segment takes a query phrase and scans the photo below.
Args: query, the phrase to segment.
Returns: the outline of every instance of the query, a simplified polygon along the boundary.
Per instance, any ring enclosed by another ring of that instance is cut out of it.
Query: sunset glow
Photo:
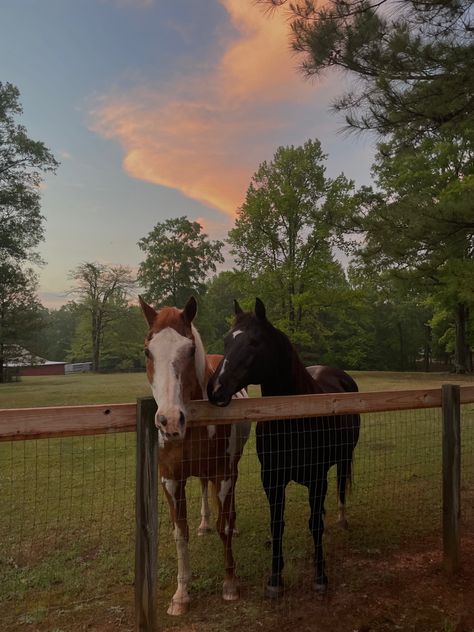
[[[124,153],[123,168],[132,177],[176,189],[188,197],[199,201],[232,217],[243,200],[251,175],[256,168],[256,155],[273,143],[275,131],[286,124],[284,118],[275,113],[275,105],[288,100],[314,98],[308,85],[296,74],[294,60],[288,52],[288,31],[283,13],[270,17],[250,0],[222,0],[236,34],[223,46],[223,52],[211,71],[201,74],[198,68],[189,68],[189,75],[176,81],[164,95],[160,88],[137,88],[133,94],[104,96],[92,113],[92,128],[107,138],[119,141]]]

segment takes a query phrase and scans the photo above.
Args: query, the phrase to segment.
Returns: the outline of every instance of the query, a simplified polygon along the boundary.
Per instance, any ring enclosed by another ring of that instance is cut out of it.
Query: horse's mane
[[[272,325],[271,326],[283,344],[291,367],[291,375],[295,389],[295,394],[305,394],[320,393],[321,391],[316,382],[308,372],[299,355],[295,347],[286,334]]]
[[[195,364],[196,376],[204,394],[206,391],[207,382],[209,378],[209,368],[202,340],[199,333],[195,327],[191,324],[191,328],[195,344]]]
[[[262,322],[273,339],[274,343],[279,348],[279,354],[284,362],[290,367],[290,376],[293,383],[294,394],[305,394],[318,393],[322,392],[318,385],[307,371],[295,347],[286,334],[266,320]],[[249,323],[257,317],[251,313],[243,313],[238,316],[236,320],[236,327],[240,324],[244,325]]]

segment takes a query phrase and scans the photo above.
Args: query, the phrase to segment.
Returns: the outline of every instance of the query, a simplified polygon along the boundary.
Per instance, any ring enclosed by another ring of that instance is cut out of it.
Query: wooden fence
[[[136,630],[151,632],[156,629],[156,576],[158,477],[157,469],[158,455],[157,435],[154,424],[155,404],[153,398],[143,398],[132,404],[95,405],[17,409],[0,409],[0,441],[8,441],[137,431],[135,589]],[[395,411],[428,408],[441,408],[443,413],[443,544],[445,569],[451,573],[457,572],[460,564],[460,448],[461,444],[460,405],[474,402],[474,386],[461,387],[449,384],[439,389],[271,397],[233,400],[228,408],[217,408],[204,401],[192,402],[188,409],[189,423],[194,425],[225,424],[247,421],[262,421],[327,415]]]

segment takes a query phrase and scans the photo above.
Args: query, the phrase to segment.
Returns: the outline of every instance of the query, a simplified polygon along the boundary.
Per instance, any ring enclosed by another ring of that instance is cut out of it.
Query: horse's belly
[[[257,452],[261,465],[264,485],[272,479],[276,484],[293,481],[306,485],[326,478],[329,468],[337,462],[338,456],[334,441],[327,429],[323,427],[316,427],[315,422],[308,420],[297,420],[290,422],[282,420],[272,422],[263,422],[261,428],[257,427]]]

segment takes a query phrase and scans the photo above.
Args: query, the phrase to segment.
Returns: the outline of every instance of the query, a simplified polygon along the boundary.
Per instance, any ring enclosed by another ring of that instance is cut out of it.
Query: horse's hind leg
[[[285,524],[284,521],[285,497],[285,485],[280,483],[271,485],[264,480],[264,487],[269,504],[270,512],[270,524],[272,540],[272,572],[267,582],[265,590],[265,596],[272,598],[279,598],[283,593],[284,585],[282,577],[282,573],[284,565],[282,544]]]
[[[327,589],[328,580],[325,571],[325,567],[323,547],[323,541],[324,523],[323,519],[324,511],[324,503],[327,491],[327,475],[318,480],[312,481],[309,486],[310,515],[309,528],[313,536],[314,550],[315,580],[313,586],[314,590],[319,593],[324,593]]]
[[[344,457],[342,460],[337,463],[337,489],[338,511],[338,518],[337,522],[340,527],[344,529],[348,529],[348,524],[345,511],[345,505],[347,485],[351,477],[351,462]]]
[[[201,522],[198,528],[198,535],[201,536],[212,532],[213,530],[210,525],[209,521],[210,517],[210,511],[208,495],[208,481],[204,479],[200,479],[201,487]]]
[[[223,599],[227,601],[234,601],[239,599],[239,590],[238,581],[235,574],[235,564],[232,549],[232,540],[236,516],[235,511],[235,493],[236,475],[232,474],[227,478],[217,478],[215,484],[219,508],[217,524],[217,530],[224,546],[225,574],[225,578],[223,584]]]

